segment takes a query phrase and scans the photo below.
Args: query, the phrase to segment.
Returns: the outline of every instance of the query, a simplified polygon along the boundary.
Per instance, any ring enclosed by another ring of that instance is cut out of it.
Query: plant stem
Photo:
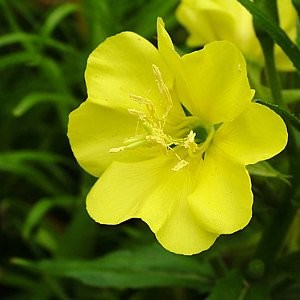
[[[261,26],[261,22],[260,24],[254,16],[254,26],[257,37],[259,40],[263,51],[265,62],[265,68],[268,81],[270,87],[273,100],[276,104],[282,107],[285,106],[282,98],[281,89],[281,85],[279,77],[276,69],[274,51],[274,42],[270,36],[266,33],[265,28]],[[276,1],[256,0],[255,2],[258,7],[276,23],[278,23],[278,19]]]
[[[273,266],[274,262],[279,255],[283,247],[288,232],[296,214],[297,210],[293,205],[293,201],[289,199],[284,199],[279,207],[267,229],[264,231],[263,235],[254,255],[254,259],[260,259],[264,264],[266,272],[271,271]],[[289,190],[287,194],[289,194]]]
[[[261,44],[263,50],[265,61],[266,75],[267,73],[268,82],[270,87],[273,100],[276,104],[282,107],[285,107],[285,105],[282,98],[281,88],[281,84],[275,64],[274,55],[274,43],[271,39],[270,37],[266,36],[262,38],[260,38]]]
[[[272,268],[283,247],[288,232],[296,214],[296,209],[293,205],[296,196],[296,189],[287,188],[284,194],[284,196],[269,225],[264,231],[260,242],[254,255],[254,259],[261,260],[264,264],[266,277],[272,270]],[[267,76],[274,102],[280,107],[288,111],[287,107],[283,101],[281,91],[281,86],[278,74],[276,69],[274,55],[274,42],[270,36],[265,31],[265,29],[256,17],[254,15],[254,25],[257,36],[261,44],[265,60],[265,64]],[[292,129],[287,123],[290,136],[288,149],[291,159],[290,164],[292,179],[292,186],[297,187],[297,182],[299,179],[299,161],[297,153],[298,151]],[[256,0],[254,3],[261,12],[271,20],[274,24],[278,24],[277,4],[276,0]]]
[[[220,256],[215,256],[217,257],[212,257],[209,261],[214,271],[217,276],[217,277],[221,278],[225,276],[228,271],[226,266]]]

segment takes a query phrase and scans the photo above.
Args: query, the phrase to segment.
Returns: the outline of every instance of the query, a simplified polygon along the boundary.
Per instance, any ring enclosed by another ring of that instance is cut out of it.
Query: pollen
[[[150,99],[138,95],[130,94],[129,97],[132,101],[138,104],[138,108],[129,108],[128,112],[137,118],[137,126],[135,136],[127,138],[123,141],[123,145],[109,150],[110,153],[116,153],[137,148],[142,146],[153,147],[158,146],[166,156],[174,157],[177,161],[172,169],[174,171],[178,171],[189,165],[190,158],[197,157],[201,157],[207,146],[206,136],[211,139],[211,134],[207,133],[206,129],[201,126],[201,122],[194,116],[187,117],[179,125],[175,127],[177,132],[175,137],[167,133],[165,126],[170,112],[173,106],[172,98],[168,88],[164,81],[160,70],[156,65],[152,65],[152,69],[157,88],[160,95],[160,101],[155,103]],[[177,151],[181,148],[185,150]]]

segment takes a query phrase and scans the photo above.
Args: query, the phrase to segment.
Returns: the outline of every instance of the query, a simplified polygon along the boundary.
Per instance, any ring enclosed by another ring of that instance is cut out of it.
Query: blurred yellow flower
[[[251,183],[245,165],[269,158],[280,152],[286,146],[287,134],[285,124],[279,116],[264,106],[251,102],[254,92],[248,85],[245,61],[239,50],[229,42],[214,42],[207,45],[203,49],[181,57],[175,52],[171,39],[165,30],[162,20],[158,18],[158,49],[142,37],[132,32],[124,32],[109,38],[93,51],[88,60],[85,76],[89,98],[78,108],[70,114],[68,134],[73,152],[79,163],[87,172],[99,178],[87,196],[87,211],[94,220],[103,224],[117,224],[132,218],[140,218],[147,223],[161,244],[170,251],[182,254],[194,254],[209,248],[220,234],[229,234],[241,229],[249,222],[252,214],[252,200]]]
[[[176,12],[177,17],[180,23],[187,28],[189,35],[187,42],[190,47],[205,45],[207,43],[218,40],[227,40],[232,42],[238,46],[247,59],[256,61],[263,65],[263,54],[257,38],[254,31],[251,14],[236,0],[182,0]],[[279,16],[281,28],[285,31],[292,40],[296,40],[296,34],[297,14],[292,4],[291,0],[280,0],[278,3]],[[277,66],[280,70],[289,71],[294,69],[293,65],[281,49],[276,44],[275,51],[275,55]]]

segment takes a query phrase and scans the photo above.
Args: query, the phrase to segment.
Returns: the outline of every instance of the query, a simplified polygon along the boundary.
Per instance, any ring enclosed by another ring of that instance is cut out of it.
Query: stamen
[[[129,96],[131,100],[132,100],[140,104],[149,105],[153,105],[151,101],[151,100],[148,99],[141,96],[133,95],[135,94],[130,94]]]
[[[160,71],[158,67],[157,66],[153,64],[152,66],[153,72],[156,78],[156,82],[159,90],[165,101],[161,104],[165,104],[165,107],[163,107],[164,114],[162,115],[162,119],[165,119],[168,115],[171,109],[172,109],[173,103],[168,87],[165,84]]]
[[[122,151],[136,148],[146,143],[146,140],[144,136],[138,136],[136,137],[132,137],[124,140],[124,142],[123,143],[127,146],[116,147],[118,148],[113,148],[109,149],[109,152],[112,153],[117,153]]]
[[[158,103],[144,97],[131,94],[129,96],[131,100],[137,103],[140,107],[127,109],[129,113],[138,119],[135,135],[124,140],[122,146],[110,149],[109,153],[117,153],[122,151],[136,148],[143,145],[152,146],[159,146],[166,156],[173,155],[178,161],[172,169],[174,171],[178,171],[189,165],[190,158],[195,157],[202,157],[211,141],[215,131],[214,127],[208,128],[201,124],[206,124],[201,121],[199,117],[193,116],[188,116],[179,122],[177,126],[173,126],[173,130],[176,134],[176,138],[165,132],[165,124],[168,116],[173,106],[173,102],[168,88],[164,81],[161,73],[159,69],[156,65],[152,65],[152,69],[154,74],[157,87],[161,96]],[[143,125],[143,132],[141,132],[140,125]]]
[[[184,160],[181,160],[170,170],[174,171],[178,171],[183,168],[187,166],[189,164],[188,162]]]
[[[109,149],[109,153],[117,153],[123,151],[128,147],[125,146],[120,146],[122,147],[118,147]]]

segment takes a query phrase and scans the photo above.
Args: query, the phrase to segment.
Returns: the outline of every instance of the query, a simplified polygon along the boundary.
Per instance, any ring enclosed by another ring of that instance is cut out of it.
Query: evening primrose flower
[[[256,37],[252,22],[252,15],[236,0],[182,0],[176,12],[177,18],[186,28],[190,34],[187,40],[188,45],[192,47],[205,45],[207,43],[217,40],[227,40],[236,44],[247,59],[263,64],[263,55],[262,50]],[[296,34],[297,14],[292,4],[291,0],[280,0],[278,3],[279,18],[281,27],[288,35],[292,40],[296,40]],[[280,48],[276,44],[275,51],[275,55],[277,66],[280,70],[287,71],[294,70],[292,63]]]
[[[250,219],[253,198],[250,179],[245,166],[271,157],[280,152],[286,145],[287,135],[285,124],[277,114],[264,106],[251,102],[254,92],[249,86],[244,58],[234,45],[225,41],[209,43],[201,50],[180,57],[175,51],[171,40],[164,28],[162,20],[158,18],[158,49],[142,37],[132,32],[124,32],[109,38],[93,51],[88,60],[85,76],[89,98],[70,114],[68,134],[73,152],[79,163],[87,172],[99,178],[87,196],[87,211],[94,220],[103,224],[117,224],[132,218],[140,218],[147,223],[160,243],[168,250],[182,254],[194,254],[209,248],[220,234],[230,234],[245,227]]]

